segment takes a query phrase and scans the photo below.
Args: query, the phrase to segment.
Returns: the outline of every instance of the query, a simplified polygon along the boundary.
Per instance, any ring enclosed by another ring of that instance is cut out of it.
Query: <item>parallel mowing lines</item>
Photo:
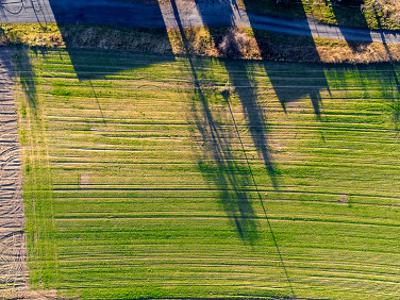
[[[225,297],[271,295],[288,296],[287,276],[295,294],[300,297],[344,299],[363,299],[366,294],[375,299],[399,296],[396,263],[398,255],[394,241],[398,240],[398,209],[400,202],[398,155],[400,151],[391,119],[389,103],[396,99],[392,69],[383,65],[362,67],[324,67],[324,74],[329,82],[331,95],[322,89],[322,122],[316,120],[307,92],[323,88],[320,66],[288,64],[266,64],[267,77],[258,63],[233,63],[229,75],[241,78],[233,88],[223,62],[205,59],[195,66],[203,92],[222,139],[229,140],[228,148],[222,146],[221,153],[229,158],[228,164],[218,166],[212,157],[203,155],[211,139],[197,132],[190,101],[199,104],[191,84],[191,73],[184,58],[152,65],[152,56],[82,51],[75,69],[86,70],[79,75],[99,78],[78,82],[69,59],[62,51],[50,51],[44,59],[33,56],[37,99],[45,121],[51,167],[56,232],[51,232],[52,239],[58,246],[58,274],[49,285],[72,294],[83,290],[83,298],[104,299],[107,292],[117,298],[129,297],[136,292],[137,297],[206,297],[220,295]],[[257,84],[257,102],[267,117],[270,152],[280,186],[274,190],[253,141],[263,137],[255,133],[266,125],[249,127],[238,92],[252,87],[246,81],[246,68],[257,65],[251,77]],[[302,99],[288,104],[288,114],[284,113],[277,96]],[[240,195],[232,208],[223,203],[235,193]],[[226,87],[233,94],[227,103],[220,95]],[[38,263],[31,272],[41,274],[47,272]],[[221,175],[232,178],[233,185],[222,180]],[[47,257],[36,257],[37,262],[45,264]],[[239,233],[235,223],[239,222],[243,232]],[[282,274],[282,265],[287,269],[287,275]],[[226,166],[235,166],[234,172]]]

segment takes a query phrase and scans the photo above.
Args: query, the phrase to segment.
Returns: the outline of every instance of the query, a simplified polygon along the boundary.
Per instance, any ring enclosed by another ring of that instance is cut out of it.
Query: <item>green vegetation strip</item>
[[[400,259],[399,243],[400,233],[399,101],[396,81],[400,74],[394,65],[336,66],[245,62],[224,60],[142,55],[111,51],[72,51],[56,50],[40,53],[20,50],[14,60],[20,81],[19,98],[20,139],[24,149],[24,196],[26,204],[30,275],[31,284],[37,288],[57,289],[60,294],[88,299],[121,299],[171,297],[298,297],[344,299],[386,299],[399,297]]]

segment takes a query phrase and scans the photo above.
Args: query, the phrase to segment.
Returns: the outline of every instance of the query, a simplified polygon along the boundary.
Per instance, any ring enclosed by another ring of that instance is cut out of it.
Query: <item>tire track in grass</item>
[[[25,237],[24,228],[24,213],[21,184],[21,165],[17,132],[17,117],[13,94],[13,77],[10,64],[10,53],[1,49],[0,56],[0,166],[0,298],[4,299],[11,295],[27,289],[27,278],[26,255]]]
[[[106,291],[110,298],[123,297],[122,290],[131,293],[138,290],[143,281],[143,296],[152,295],[152,288],[164,287],[167,295],[188,295],[203,296],[217,290],[221,296],[241,295],[249,297],[263,291],[273,291],[280,294],[287,287],[273,241],[256,243],[251,250],[237,242],[237,236],[225,214],[214,205],[220,193],[234,193],[228,184],[219,184],[220,189],[211,189],[209,180],[201,177],[190,154],[189,139],[202,137],[185,129],[188,125],[182,115],[184,96],[193,94],[183,84],[170,92],[161,87],[158,98],[145,87],[140,94],[129,92],[159,71],[153,68],[134,81],[120,81],[126,77],[137,78],[136,72],[110,78],[111,95],[106,94],[102,80],[93,80],[94,94],[88,82],[68,82],[64,88],[71,91],[70,97],[55,96],[48,88],[54,82],[49,80],[40,85],[38,96],[42,101],[43,115],[50,124],[44,130],[49,148],[58,245],[59,277],[55,284],[64,292],[80,291],[85,299],[103,299]],[[278,193],[265,184],[266,175],[254,154],[251,138],[235,99],[231,99],[233,119],[226,103],[223,107],[214,101],[210,81],[216,80],[215,89],[223,88],[219,80],[225,73],[220,73],[217,65],[207,69],[208,63],[196,63],[197,76],[205,73],[206,80],[199,76],[199,86],[211,99],[210,107],[218,118],[218,135],[229,140],[229,149],[221,149],[221,157],[229,150],[236,163],[242,167],[237,173],[250,174],[245,168],[250,166],[258,186],[251,179],[242,187],[250,199],[258,200],[256,187],[268,204],[268,213],[297,296],[339,299],[358,299],[368,293],[379,299],[386,295],[397,295],[393,278],[397,275],[398,255],[392,237],[397,235],[399,226],[395,214],[400,198],[390,179],[397,175],[397,149],[392,128],[378,122],[384,102],[363,98],[362,89],[352,89],[351,95],[343,94],[341,78],[331,78],[339,86],[332,90],[334,98],[324,98],[324,112],[330,123],[311,123],[311,108],[303,104],[291,107],[290,115],[284,120],[275,102],[269,91],[263,93],[269,84],[259,85],[260,106],[267,107],[271,130],[272,149],[282,146],[283,151],[302,153],[294,156],[274,151],[274,162],[283,169],[283,180]],[[262,209],[259,205],[254,205],[255,221],[267,229]],[[96,106],[96,94],[106,117],[107,129]],[[322,129],[327,137],[325,145],[315,137]],[[375,86],[368,86],[368,91],[374,91],[375,98],[381,94]],[[359,82],[348,79],[346,90]],[[143,59],[139,56],[132,56],[129,62]],[[348,171],[352,165],[359,178]],[[289,143],[291,139],[298,138],[302,143]],[[206,156],[203,160],[210,165],[213,161]],[[176,63],[183,71],[187,64]],[[248,86],[239,82],[238,86],[243,89]],[[381,188],[368,188],[379,183]],[[268,278],[262,276],[267,268]],[[95,65],[102,65],[96,57]],[[104,282],[112,286],[104,289]],[[346,78],[347,71],[340,69]],[[243,154],[248,154],[248,164]],[[384,84],[388,91],[391,85]],[[236,131],[232,119],[236,120]]]
[[[21,150],[18,135],[18,119],[16,101],[18,93],[14,93],[15,80],[19,79],[28,102],[32,107],[36,104],[31,102],[32,98],[30,91],[23,88],[34,83],[25,81],[30,75],[25,77],[19,72],[20,62],[27,63],[24,60],[20,61],[21,55],[27,54],[22,50],[2,48],[0,52],[0,299],[58,299],[55,291],[31,290],[30,285],[27,260],[28,249],[27,244],[29,223],[25,221],[25,211],[23,198]],[[36,234],[36,230],[32,230],[31,235]],[[36,217],[31,222],[36,223]],[[23,55],[22,59],[27,58]]]

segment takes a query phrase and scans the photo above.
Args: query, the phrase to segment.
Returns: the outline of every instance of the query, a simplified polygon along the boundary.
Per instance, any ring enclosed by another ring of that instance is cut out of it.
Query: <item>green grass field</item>
[[[78,296],[84,299],[117,299],[179,297],[235,297],[346,299],[396,299],[400,297],[400,153],[399,134],[400,104],[396,84],[400,69],[393,65],[337,66],[250,62],[132,54],[113,51],[79,51],[70,56],[63,50],[35,53],[21,51],[14,58],[20,82],[17,92],[24,166],[24,192],[28,236],[30,279],[34,288],[56,289],[61,295]]]

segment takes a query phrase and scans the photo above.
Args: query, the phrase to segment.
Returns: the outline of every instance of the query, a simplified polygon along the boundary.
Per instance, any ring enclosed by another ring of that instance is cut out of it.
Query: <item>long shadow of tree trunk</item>
[[[33,72],[31,58],[29,52],[31,51],[27,48],[23,47],[19,47],[15,52],[13,56],[13,60],[14,68],[17,78],[18,78],[27,100],[30,107],[33,113],[36,114],[37,106],[37,92],[36,88],[34,70]]]
[[[263,111],[258,102],[255,81],[251,74],[251,70],[241,70],[241,72],[237,72],[237,64],[232,61],[226,60],[224,64],[229,76],[229,80],[237,94],[242,105],[243,109],[248,125],[250,134],[257,151],[261,154],[265,166],[274,187],[278,188],[275,169],[272,163],[269,150],[267,134],[267,126],[265,117]],[[250,175],[257,193],[257,196],[270,232],[274,244],[292,296],[295,297],[294,291],[286,266],[264,203],[264,199],[259,191],[257,182],[256,181],[241,137],[236,125],[236,121],[231,108],[230,95],[225,95],[225,99],[230,109],[232,119],[235,125],[235,129],[242,148]],[[235,18],[241,13],[237,11],[239,7],[235,0],[225,2],[225,8],[218,7],[221,11],[220,18],[227,18],[220,23],[225,24],[231,24],[230,28],[215,29],[211,26],[204,24],[208,29],[213,40],[214,44],[218,48],[220,45],[226,47],[226,41],[220,39],[228,36],[232,33],[230,31],[235,28]],[[228,53],[236,57],[240,55],[240,46],[236,44],[234,39],[228,41]],[[197,6],[203,20],[207,20],[206,13],[208,8],[201,5],[205,2],[198,1]],[[221,30],[225,31],[221,36]]]
[[[256,149],[260,153],[262,160],[270,178],[272,185],[276,190],[278,187],[277,173],[273,164],[268,143],[268,128],[264,110],[258,103],[257,94],[257,89],[255,80],[252,76],[252,70],[248,69],[246,64],[240,66],[243,68],[242,72],[237,72],[237,68],[238,62],[226,60],[224,65],[229,74],[230,83],[235,87],[235,90],[239,98],[247,121],[250,134]],[[227,97],[225,101],[231,101]]]
[[[260,106],[258,102],[255,82],[252,76],[252,70],[247,70],[245,64],[241,65],[242,68],[239,73],[234,62],[226,59],[224,63],[225,68],[228,72],[230,82],[233,86],[240,101],[247,121],[250,134],[255,148],[262,158],[266,170],[270,178],[272,184],[275,189],[279,188],[277,173],[273,163],[268,142],[268,128],[264,111]],[[240,45],[237,44],[233,35],[235,34],[232,30],[235,26],[235,18],[241,14],[238,4],[235,0],[224,2],[218,6],[221,12],[219,16],[222,24],[232,24],[227,28],[214,28],[205,24],[208,29],[213,40],[214,45],[219,49],[224,48],[223,52],[229,56],[236,57],[240,56]],[[209,8],[205,5],[203,1],[199,1],[197,5],[199,12],[202,14],[203,20],[207,20],[206,12]],[[229,97],[226,97],[226,102],[230,101]]]
[[[241,165],[240,160],[235,154],[233,138],[227,133],[226,127],[230,125],[223,121],[217,119],[216,114],[211,105],[210,100],[216,97],[215,91],[203,87],[201,76],[204,69],[201,59],[196,59],[190,55],[190,45],[183,26],[175,0],[171,0],[172,9],[179,28],[178,28],[186,54],[189,69],[192,77],[194,88],[194,97],[192,105],[192,111],[195,124],[201,139],[200,143],[205,150],[198,163],[200,169],[206,180],[210,180],[217,186],[219,193],[219,198],[227,214],[236,227],[237,232],[241,239],[248,243],[253,244],[258,237],[257,229],[257,225],[252,205],[253,202],[251,180],[249,174],[249,170]]]
[[[376,7],[376,5],[373,5],[373,9],[376,20],[377,20],[378,26],[381,30],[381,36],[382,42],[389,60],[392,75],[396,88],[396,94],[393,98],[393,100],[390,104],[390,108],[392,112],[392,122],[393,120],[395,130],[400,134],[400,80],[398,74],[397,76],[395,61],[392,54],[384,33],[382,30],[381,18],[377,11],[378,9],[382,10],[382,7]]]
[[[80,80],[87,80],[101,78],[120,71],[120,69],[130,69],[141,66],[131,65],[117,65],[118,68],[104,68],[100,70],[93,64],[89,64],[88,60],[94,59],[98,53],[94,54],[93,48],[113,49],[124,49],[125,45],[132,43],[144,51],[150,51],[157,47],[165,50],[167,54],[171,54],[166,28],[159,5],[158,0],[134,1],[120,0],[100,1],[82,0],[78,1],[62,0],[47,0],[49,4],[43,8],[51,10],[59,29],[75,71]],[[161,55],[153,58],[152,63],[167,61],[173,59],[172,55]],[[146,38],[134,36],[135,30],[139,28],[142,33],[147,33]],[[92,48],[85,51],[79,48]],[[143,65],[150,62],[143,61]]]
[[[321,120],[322,106],[322,99],[320,91],[325,89],[329,91],[329,86],[325,76],[324,67],[321,62],[317,48],[313,38],[311,28],[307,27],[307,36],[301,38],[289,35],[283,34],[279,38],[288,40],[295,39],[301,46],[304,61],[311,61],[315,63],[311,72],[305,68],[301,72],[299,67],[295,74],[290,71],[284,71],[280,64],[271,64],[264,62],[264,68],[274,91],[285,113],[288,113],[288,104],[308,97],[311,101],[315,116],[317,120]],[[258,30],[253,30],[256,41],[261,53],[262,57],[268,57],[270,52],[275,50],[265,42],[266,32]],[[306,12],[302,6],[296,6],[299,19],[307,19]],[[253,19],[253,15],[249,15],[250,26],[257,22]],[[249,5],[250,0],[243,0],[245,6]],[[291,57],[283,57],[284,59],[291,60]]]

